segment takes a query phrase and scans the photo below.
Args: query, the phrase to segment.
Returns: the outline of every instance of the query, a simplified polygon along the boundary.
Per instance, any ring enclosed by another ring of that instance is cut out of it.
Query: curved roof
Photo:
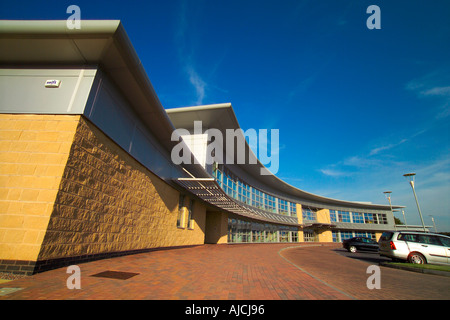
[[[203,128],[215,128],[225,133],[226,129],[241,129],[233,109],[231,103],[218,104],[170,109],[166,109],[167,114],[176,128],[192,129],[194,121],[202,121]],[[282,180],[265,168],[265,167],[258,159],[256,164],[249,164],[248,161],[244,164],[238,164],[235,157],[234,163],[256,180],[269,187],[282,193],[290,196],[308,201],[321,203],[343,207],[360,208],[384,210],[390,210],[390,206],[360,202],[340,200],[321,196],[304,191],[293,186]],[[252,155],[256,157],[246,141],[244,136],[240,137],[245,141],[246,159],[249,159],[248,155]],[[262,169],[271,174],[260,175]],[[403,208],[400,206],[393,206],[393,208]]]
[[[1,20],[0,25],[0,60],[3,65],[12,66],[80,66],[99,65],[121,91],[133,109],[152,134],[161,142],[161,146],[169,153],[180,142],[171,140],[171,135],[176,128],[190,128],[195,120],[201,120],[210,128],[216,128],[223,131],[227,129],[241,129],[230,103],[182,108],[164,110],[142,65],[120,21],[116,20],[82,20],[82,29],[67,29],[67,20],[45,21],[21,21]],[[261,170],[268,170],[258,160],[256,164],[239,164],[238,166],[256,180],[283,194],[310,201],[348,207],[390,210],[389,206],[346,201],[323,197],[295,188],[272,174],[260,175]],[[194,164],[183,164],[184,168],[197,178],[211,177],[201,165]],[[246,158],[256,157],[242,135],[241,139],[245,141]]]
[[[43,66],[57,67],[86,66],[98,65],[109,77],[129,102],[133,110],[170,155],[171,150],[179,142],[171,141],[171,134],[175,129],[162,106],[142,64],[130,41],[124,28],[119,20],[81,20],[81,29],[68,29],[66,20],[43,20],[33,21],[11,20],[0,20],[0,61],[3,65],[24,67]],[[209,176],[201,166],[186,164],[182,166],[198,177],[205,177]]]

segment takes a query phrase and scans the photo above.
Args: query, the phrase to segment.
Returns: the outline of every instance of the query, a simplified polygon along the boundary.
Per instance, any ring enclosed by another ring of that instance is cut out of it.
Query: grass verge
[[[424,269],[441,271],[450,272],[450,266],[439,265],[427,264],[414,264],[410,263],[394,262],[388,262],[387,265],[390,265],[402,267],[402,266],[407,267],[415,268],[420,269]]]

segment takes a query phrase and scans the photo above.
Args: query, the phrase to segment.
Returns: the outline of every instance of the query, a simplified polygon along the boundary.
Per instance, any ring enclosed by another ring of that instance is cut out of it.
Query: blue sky
[[[450,127],[450,2],[446,0],[421,1],[341,0],[336,1],[314,0],[277,1],[231,0],[148,0],[141,1],[1,1],[0,19],[68,19],[66,8],[73,3],[81,7],[81,19],[120,19],[130,38],[164,107],[169,108],[227,102],[231,102],[242,129],[280,129],[279,177],[302,190],[338,199],[387,204],[383,191],[391,190],[393,204],[405,205],[408,224],[420,224],[412,191],[403,174],[416,171],[416,191],[426,224],[432,224],[429,215],[434,215],[439,231],[450,231]],[[381,8],[381,30],[370,30],[366,27],[367,7],[374,4]]]

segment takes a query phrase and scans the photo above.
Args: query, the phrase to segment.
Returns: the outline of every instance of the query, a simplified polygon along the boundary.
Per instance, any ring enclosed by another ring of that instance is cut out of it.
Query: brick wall
[[[36,115],[0,114],[0,270],[18,273],[30,273],[76,262],[147,251],[155,248],[204,244],[206,210],[203,204],[196,200],[193,217],[193,228],[177,228],[179,192],[148,170],[118,146],[89,121],[78,115]]]
[[[77,129],[51,217],[39,256],[39,260],[55,259],[67,257],[129,251],[162,247],[204,244],[205,207],[196,202],[194,216],[194,230],[176,228],[178,210],[179,192],[160,179],[144,167],[102,133],[102,132],[87,120],[81,118]]]
[[[67,160],[73,139],[79,120],[80,116],[0,114],[0,260],[16,260],[33,261],[37,259],[41,244],[44,237]]]

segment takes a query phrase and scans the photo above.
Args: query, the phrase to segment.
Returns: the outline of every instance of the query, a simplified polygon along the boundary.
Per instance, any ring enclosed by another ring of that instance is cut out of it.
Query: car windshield
[[[383,232],[383,233],[380,238],[379,241],[387,241],[391,239],[393,235],[393,232]]]

